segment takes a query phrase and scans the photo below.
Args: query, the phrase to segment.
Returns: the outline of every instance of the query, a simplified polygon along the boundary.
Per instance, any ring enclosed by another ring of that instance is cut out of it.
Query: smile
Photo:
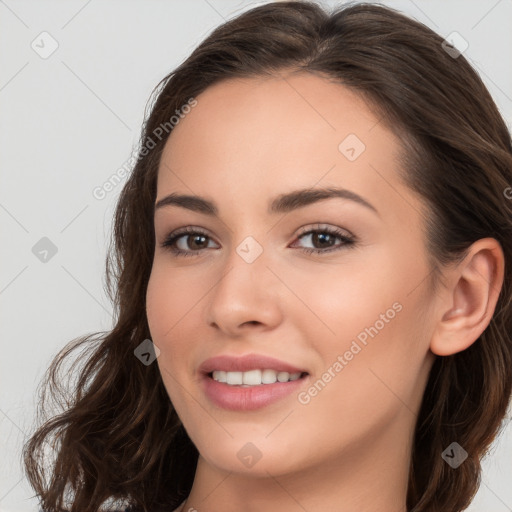
[[[203,376],[202,385],[206,397],[216,406],[226,410],[243,412],[261,409],[289,396],[304,386],[309,379],[309,374],[304,372],[292,376],[286,372],[278,372],[275,378],[265,370],[254,370],[246,372],[215,372]],[[249,374],[245,381],[258,378],[260,383],[255,384],[243,384],[244,374]],[[225,377],[226,383],[214,379],[213,374],[221,373],[221,378]],[[274,382],[262,383],[263,378],[270,380],[271,376]],[[227,383],[228,378],[236,383]],[[259,372],[262,377],[257,377]]]

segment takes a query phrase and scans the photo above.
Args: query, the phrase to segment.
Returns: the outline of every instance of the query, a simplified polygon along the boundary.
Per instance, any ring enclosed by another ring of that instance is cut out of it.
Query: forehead
[[[368,140],[371,131],[379,124],[379,120],[361,96],[341,84],[307,73],[299,73],[267,77],[241,78],[224,80],[208,88],[196,98],[198,104],[173,130],[165,148],[174,152],[175,161],[181,156],[189,158],[198,153],[191,154],[191,144],[182,144],[191,137],[199,143],[203,151],[216,150],[217,159],[229,149],[227,158],[232,158],[240,147],[248,158],[251,154],[261,155],[263,144],[265,149],[283,153],[291,151],[312,156],[314,147],[304,147],[304,143],[314,142],[316,147],[321,143],[321,149],[329,148],[338,152],[338,145],[349,133]],[[385,131],[382,126],[373,133],[373,145]]]
[[[260,78],[228,79],[213,85],[196,97],[197,104],[174,128],[164,148],[158,177],[158,196],[178,190],[182,193],[192,193],[213,197],[236,197],[242,202],[261,201],[262,195],[271,196],[301,187],[328,186],[341,186],[352,190],[361,195],[375,198],[377,204],[383,189],[393,184],[400,188],[396,175],[397,159],[400,146],[396,136],[388,130],[361,96],[341,84],[311,74],[301,73]],[[390,198],[390,189],[384,192]]]

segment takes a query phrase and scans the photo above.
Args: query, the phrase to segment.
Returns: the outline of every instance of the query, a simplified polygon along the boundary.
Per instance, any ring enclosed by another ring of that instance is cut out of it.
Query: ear
[[[484,238],[473,243],[463,261],[445,275],[449,284],[441,293],[441,304],[440,319],[435,327],[430,346],[432,352],[441,356],[451,355],[464,350],[476,341],[489,324],[492,318],[503,282],[504,276],[504,256],[501,246],[498,241],[492,238]]]

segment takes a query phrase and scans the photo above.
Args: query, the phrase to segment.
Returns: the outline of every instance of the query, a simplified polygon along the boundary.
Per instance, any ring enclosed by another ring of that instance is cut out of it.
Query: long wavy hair
[[[512,380],[512,322],[511,299],[512,247],[512,149],[510,133],[486,87],[465,58],[446,51],[441,37],[425,26],[386,6],[367,4],[349,4],[327,11],[315,2],[272,2],[253,8],[217,27],[184,62],[158,83],[148,104],[138,150],[138,158],[118,200],[106,264],[106,288],[114,308],[114,329],[73,339],[57,354],[40,385],[39,425],[23,448],[23,460],[27,475],[45,511],[97,512],[108,504],[123,502],[134,511],[171,510],[189,495],[199,454],[184,429],[164,387],[157,364],[143,365],[133,352],[142,341],[151,337],[146,317],[145,296],[153,261],[155,240],[153,219],[159,158],[172,129],[161,135],[162,128],[188,101],[219,81],[237,77],[272,76],[283,70],[312,73],[345,86],[360,94],[388,128],[399,134],[403,147],[398,172],[406,184],[421,196],[428,211],[423,220],[434,285],[442,281],[442,266],[460,260],[474,241],[491,236],[501,244],[505,257],[505,277],[493,318],[478,340],[465,350],[450,356],[437,356],[432,367],[417,420],[409,474],[406,508],[414,512],[454,512],[466,509],[480,486],[481,460],[501,430],[511,396]],[[440,455],[455,440],[468,452],[468,457],[455,471]],[[58,414],[49,405],[62,407]],[[66,371],[62,365],[74,361]]]

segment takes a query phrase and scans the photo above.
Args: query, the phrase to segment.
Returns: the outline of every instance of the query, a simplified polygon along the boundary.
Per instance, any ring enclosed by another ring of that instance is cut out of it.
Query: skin
[[[423,201],[401,183],[396,170],[400,142],[358,95],[343,86],[311,74],[297,73],[264,78],[232,79],[212,86],[197,97],[198,105],[175,127],[164,149],[158,176],[157,202],[172,192],[202,196],[217,204],[219,218],[173,205],[158,209],[155,214],[155,256],[147,293],[147,315],[153,341],[161,351],[157,361],[168,395],[200,455],[194,484],[183,509],[213,512],[256,511],[404,511],[413,431],[430,368],[436,356],[452,354],[469,347],[489,324],[503,279],[503,254],[497,241],[487,238],[474,243],[464,261],[444,270],[445,285],[434,295],[428,289],[429,272],[421,215]],[[286,361],[311,373],[300,390],[306,391],[330,368],[335,376],[306,404],[300,403],[295,393],[255,412],[226,411],[212,404],[201,390],[197,367],[207,358],[220,354],[242,355],[249,353],[265,354]],[[298,188],[335,187],[352,190],[373,205],[379,214],[349,199],[329,198],[283,214],[268,214],[267,205],[272,198]],[[301,228],[317,229],[318,225],[347,232],[358,239],[353,246],[344,246],[336,236],[331,243],[340,250],[308,255],[303,248],[327,248],[309,235],[299,238]],[[337,373],[332,364],[349,349],[360,333],[375,324],[397,302],[402,307]],[[180,238],[179,249],[198,252],[192,256],[176,256],[160,245],[170,233],[188,225],[200,228],[210,237],[194,245],[194,236]],[[352,162],[337,148],[348,134],[356,134],[367,148]],[[250,235],[264,251],[250,264],[235,250]],[[242,464],[236,454],[249,441],[257,447],[262,458],[250,468]]]

